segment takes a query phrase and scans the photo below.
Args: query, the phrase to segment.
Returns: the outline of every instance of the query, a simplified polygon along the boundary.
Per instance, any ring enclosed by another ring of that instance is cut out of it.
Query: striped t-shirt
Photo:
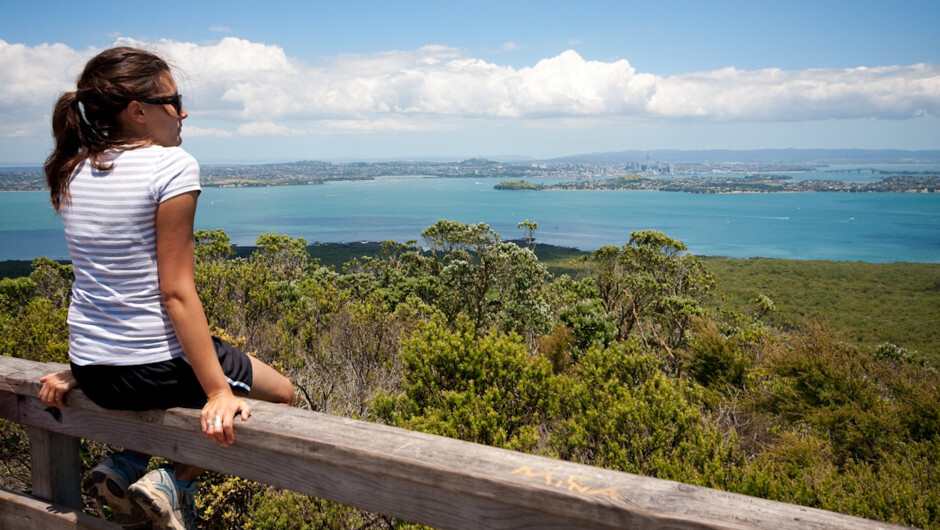
[[[158,204],[174,196],[200,189],[198,162],[179,147],[150,146],[136,149],[108,151],[108,159],[114,163],[110,171],[99,171],[87,160],[77,168],[69,184],[70,200],[60,209],[75,276],[68,318],[70,360],[76,364],[135,365],[164,361],[183,355],[162,300],[157,269],[155,215]]]

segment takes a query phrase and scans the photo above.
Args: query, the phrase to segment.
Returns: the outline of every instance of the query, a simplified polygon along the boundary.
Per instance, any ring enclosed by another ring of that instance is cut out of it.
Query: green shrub
[[[686,369],[693,379],[705,386],[714,389],[723,390],[729,385],[736,388],[744,388],[751,365],[749,358],[742,353],[738,343],[725,337],[719,330],[714,321],[699,321],[699,328],[694,335],[684,353]]]
[[[701,401],[700,391],[686,382],[666,376],[657,357],[643,352],[635,345],[616,344],[607,349],[591,348],[561,385],[561,413],[559,421],[553,426],[550,445],[560,458],[602,467],[695,484],[723,487],[726,473],[738,460],[732,445],[725,440],[716,425],[706,420],[699,405]]]
[[[68,331],[66,322],[68,307],[55,308],[54,303],[47,298],[33,297],[24,307],[20,307],[18,312],[13,314],[6,313],[0,314],[0,355],[12,356],[40,362],[68,363]]]
[[[841,467],[834,464],[826,442],[815,438],[790,435],[785,437],[745,468],[740,475],[742,479],[733,489],[744,494],[897,524],[928,529],[940,527],[940,490],[937,486],[935,474],[940,453],[940,441],[920,442],[908,445],[897,451],[883,456],[877,463],[850,461]]]
[[[389,423],[402,427],[489,445],[524,451],[536,450],[539,443],[538,426],[557,412],[558,405],[551,365],[544,357],[528,357],[524,344],[518,336],[492,333],[480,336],[466,319],[459,320],[455,332],[448,329],[442,318],[435,317],[403,341],[401,354],[404,371],[402,382],[403,393],[397,396],[380,396],[374,405],[378,416]]]
[[[382,527],[387,525],[374,525],[379,518],[385,520],[383,516],[363,512],[354,508],[289,491],[267,488],[260,494],[255,496],[251,509],[251,517],[245,529],[273,530],[286,529],[298,530],[363,528],[377,526]]]

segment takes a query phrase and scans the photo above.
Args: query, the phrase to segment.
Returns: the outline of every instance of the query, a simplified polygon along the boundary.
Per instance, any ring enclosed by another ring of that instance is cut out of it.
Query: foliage
[[[757,362],[747,377],[749,392],[734,392],[735,411],[726,415],[743,436],[753,436],[755,430],[764,430],[761,449],[740,473],[733,489],[747,494],[897,523],[927,528],[940,523],[940,494],[932,474],[940,454],[940,379],[931,367],[903,360],[887,359],[856,349],[824,327],[810,323],[774,342],[767,342],[758,347]]]
[[[243,528],[251,522],[250,508],[255,496],[263,490],[265,485],[237,477],[228,477],[214,473],[206,473],[201,477],[200,486],[195,499],[199,521],[200,528],[216,530],[225,530],[233,528]]]
[[[534,248],[534,243],[535,237],[534,235],[538,228],[538,223],[527,219],[522,222],[518,223],[517,228],[521,230],[526,244],[530,248]]]
[[[724,305],[734,308],[743,308],[755,295],[764,294],[774,301],[775,311],[765,317],[767,323],[782,327],[793,327],[808,319],[823,320],[833,329],[845,333],[846,338],[862,349],[869,349],[885,343],[895,344],[911,351],[919,351],[934,367],[940,367],[940,309],[937,302],[940,291],[940,264],[916,263],[880,263],[784,260],[764,258],[736,259],[710,257],[702,259],[718,281],[720,293],[726,297]]]
[[[653,230],[634,232],[623,247],[605,246],[573,263],[573,253],[533,243],[537,222],[522,222],[523,241],[507,243],[487,225],[441,220],[422,232],[424,244],[385,242],[341,267],[321,267],[304,240],[276,234],[260,235],[253,249],[234,249],[223,230],[196,232],[196,285],[213,330],[290,377],[302,397],[298,406],[559,458],[926,528],[940,526],[940,495],[934,477],[940,452],[940,381],[936,368],[937,266],[848,264],[697,258],[687,254],[683,243]],[[406,527],[402,522],[241,479],[208,474],[198,501],[205,528]],[[41,258],[34,261],[30,277],[0,279],[0,353],[45,361],[66,361],[68,338],[66,322],[72,268]],[[19,425],[0,422],[0,452],[9,488],[26,488],[27,443]],[[846,335],[801,316],[835,315]],[[85,466],[94,465],[105,449],[85,442]],[[552,276],[545,262],[570,273]]]
[[[604,311],[601,301],[595,298],[586,300],[581,300],[563,309],[559,315],[559,320],[572,330],[574,345],[577,352],[583,352],[594,346],[606,347],[619,338],[617,324],[614,316]]]
[[[558,406],[552,370],[548,361],[540,357],[529,358],[524,345],[517,336],[492,333],[479,337],[468,319],[461,319],[452,332],[440,318],[434,318],[404,340],[401,354],[405,372],[402,383],[403,393],[398,396],[380,396],[376,401],[377,415],[386,421],[407,428],[515,450],[532,451],[539,446],[538,426],[540,422],[554,414]]]
[[[521,180],[509,180],[507,181],[503,181],[495,185],[493,189],[500,190],[531,191],[543,190],[544,186],[536,184],[532,182]]]
[[[207,263],[208,262],[219,262],[229,258],[235,253],[230,242],[230,237],[220,229],[210,231],[206,230],[199,230],[194,233],[195,249],[195,258],[197,262]]]
[[[752,369],[750,360],[741,350],[740,343],[723,335],[714,321],[700,320],[695,334],[684,352],[686,370],[693,379],[704,386],[718,390],[722,390],[729,386],[741,389],[745,388],[748,374]]]
[[[251,518],[244,527],[248,529],[276,529],[289,528],[301,530],[330,528],[331,529],[377,527],[390,527],[389,521],[381,515],[371,514],[346,506],[303,495],[290,491],[267,488],[261,494],[256,496],[251,507]],[[376,523],[387,523],[382,525]]]
[[[825,441],[812,437],[788,435],[747,466],[734,490],[746,494],[806,506],[810,506],[896,524],[925,528],[937,528],[940,503],[940,491],[936,486],[935,472],[940,454],[940,444],[937,440],[915,443],[901,451],[887,455],[876,464],[851,461],[840,467],[833,463]]]
[[[33,271],[28,278],[4,279],[0,280],[0,345],[0,354],[43,362],[67,363],[68,337],[66,322],[73,278],[72,267],[41,257],[33,261]]]
[[[398,352],[400,338],[404,324],[401,312],[394,314],[387,313],[376,294],[362,301],[350,301],[334,312],[328,315],[318,328],[318,323],[299,319],[303,315],[290,313],[283,326],[296,325],[290,337],[284,336],[284,348],[298,353],[282,357],[288,364],[287,374],[301,390],[311,409],[361,418],[371,418],[370,403],[377,393],[397,390],[401,374]]]
[[[635,343],[619,343],[606,349],[591,348],[561,386],[562,413],[559,424],[553,429],[551,444],[561,458],[619,470],[696,484],[724,487],[726,470],[738,462],[731,444],[725,441],[717,427],[703,417],[696,387],[683,380],[668,377],[655,356],[643,353]]]
[[[899,367],[880,362],[842,342],[834,339],[829,331],[819,326],[807,325],[787,343],[768,349],[765,365],[769,373],[753,397],[755,409],[773,414],[782,424],[796,426],[808,433],[827,440],[835,465],[842,466],[850,461],[874,463],[903,444],[940,438],[940,392],[936,375],[913,367]]]
[[[645,230],[632,233],[628,244],[621,248],[605,246],[592,253],[588,259],[604,309],[616,319],[620,339],[624,340],[635,334],[644,343],[655,343],[669,351],[686,341],[686,332],[694,318],[703,314],[701,304],[715,284],[712,277],[696,257],[682,253],[687,250],[684,244],[654,230]]]

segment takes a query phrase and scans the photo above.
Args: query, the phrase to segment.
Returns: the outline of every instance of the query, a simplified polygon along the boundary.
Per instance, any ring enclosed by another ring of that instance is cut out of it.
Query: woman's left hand
[[[239,414],[243,421],[247,421],[251,413],[251,408],[249,404],[228,391],[219,393],[209,398],[201,413],[202,431],[209,439],[223,446],[231,445],[234,441],[234,420]]]
[[[47,406],[54,407],[64,407],[64,397],[67,392],[77,386],[77,382],[72,374],[71,369],[67,369],[39,378],[43,385],[39,393],[39,397]]]

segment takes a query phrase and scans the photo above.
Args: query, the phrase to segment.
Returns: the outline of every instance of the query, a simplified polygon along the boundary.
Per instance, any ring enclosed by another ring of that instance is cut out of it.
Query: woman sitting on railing
[[[77,384],[91,400],[105,408],[135,410],[182,406],[201,408],[201,429],[208,438],[226,447],[234,441],[233,419],[248,420],[251,408],[239,395],[279,403],[293,403],[294,394],[291,382],[264,363],[213,337],[194,285],[193,221],[200,188],[197,160],[180,148],[182,121],[188,116],[168,64],[155,54],[139,49],[120,47],[106,50],[90,60],[78,80],[76,91],[62,94],[55,107],[52,121],[55,149],[44,164],[53,206],[61,214],[75,274],[68,319],[70,369],[43,377],[40,398],[50,406],[63,407],[63,395]],[[194,528],[194,481],[204,469],[178,463],[146,473],[150,456],[127,451],[110,456],[93,469],[82,484],[98,504],[111,507],[116,523],[164,528]]]

